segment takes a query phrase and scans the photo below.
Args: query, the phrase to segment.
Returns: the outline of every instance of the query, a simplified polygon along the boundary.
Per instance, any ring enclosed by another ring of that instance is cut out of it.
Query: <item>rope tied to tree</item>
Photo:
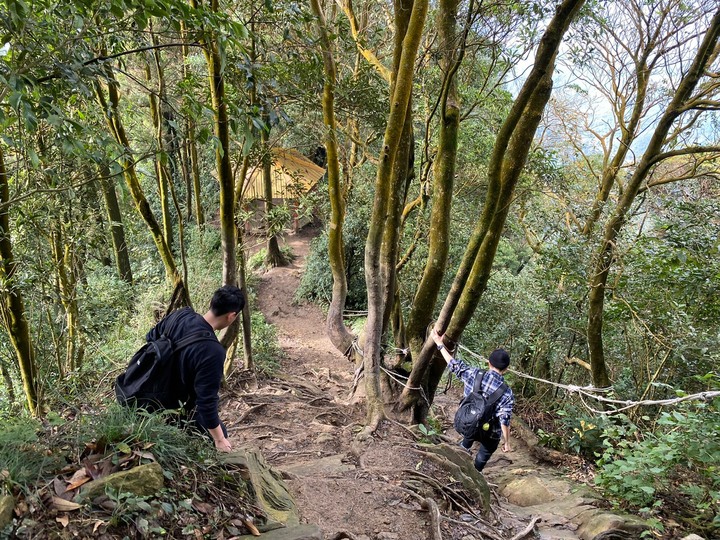
[[[672,405],[686,401],[708,401],[715,398],[720,397],[720,391],[707,391],[659,400],[642,400],[638,401],[613,399],[601,396],[595,393],[608,393],[612,391],[611,387],[598,388],[591,385],[587,386],[569,385],[558,383],[535,377],[510,368],[507,370],[519,377],[550,385],[565,390],[569,393],[578,395],[583,405],[590,411],[596,414],[610,416],[640,406],[661,406]],[[595,409],[586,403],[585,397],[620,407],[608,411]],[[486,362],[487,359],[458,343],[458,347],[470,355]]]

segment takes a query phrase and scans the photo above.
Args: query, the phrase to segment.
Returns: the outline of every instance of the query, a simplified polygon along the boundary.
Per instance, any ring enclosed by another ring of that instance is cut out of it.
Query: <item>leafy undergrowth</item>
[[[162,416],[132,412],[111,404],[101,415],[77,417],[65,422],[58,416],[43,424],[30,419],[17,420],[0,427],[0,494],[11,494],[15,500],[13,523],[0,532],[0,537],[22,538],[133,538],[140,537],[201,538],[206,533],[224,531],[227,537],[249,533],[252,520],[260,513],[251,503],[238,470],[218,462],[212,444],[202,437],[169,424]],[[156,462],[162,467],[165,487],[151,497],[108,491],[85,502],[77,495],[87,483],[136,466]]]
[[[527,399],[521,403],[521,415],[537,434],[543,446],[566,453],[577,462],[563,464],[572,471],[568,475],[603,492],[612,506],[642,517],[652,524],[658,538],[675,538],[693,532],[709,538],[717,538],[720,531],[720,480],[717,474],[720,455],[720,432],[717,428],[720,399],[713,402],[682,403],[653,417],[643,416],[633,420],[623,414],[607,417],[593,417],[580,408],[567,407],[554,413],[546,411]]]

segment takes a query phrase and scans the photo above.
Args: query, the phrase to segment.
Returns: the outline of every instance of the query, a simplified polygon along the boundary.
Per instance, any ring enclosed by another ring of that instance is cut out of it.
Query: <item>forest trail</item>
[[[232,442],[235,448],[258,448],[270,465],[282,471],[299,510],[301,522],[319,525],[326,540],[348,531],[357,540],[418,540],[430,538],[430,516],[407,491],[407,482],[421,475],[433,477],[444,486],[448,484],[448,475],[422,458],[412,433],[405,427],[406,419],[384,422],[376,434],[367,441],[357,442],[354,437],[364,423],[364,406],[349,402],[355,367],[337,352],[325,334],[325,318],[315,304],[294,302],[294,295],[301,278],[313,231],[304,230],[283,239],[296,257],[291,265],[270,270],[261,276],[258,297],[259,309],[277,329],[279,342],[284,352],[279,377],[259,381],[259,388],[225,396],[222,408]],[[540,517],[534,538],[555,539],[574,539],[577,527],[568,517],[556,515],[551,505],[541,508],[513,506],[496,494],[497,499],[490,522],[503,538],[511,539],[535,517]],[[521,441],[514,437],[512,453],[496,452],[485,471],[486,478],[498,494],[511,482],[538,468]],[[471,540],[489,537],[473,533],[471,516],[459,514],[457,522],[443,520],[443,539]],[[457,403],[457,396],[439,395],[435,402],[436,414],[440,416],[449,438],[456,438],[450,420]],[[554,499],[547,494],[542,502],[550,502]],[[580,509],[588,501],[579,500]]]

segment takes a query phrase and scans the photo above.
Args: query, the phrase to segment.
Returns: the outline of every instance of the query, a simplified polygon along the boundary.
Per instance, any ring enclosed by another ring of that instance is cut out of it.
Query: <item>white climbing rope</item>
[[[686,395],[673,398],[658,400],[643,400],[637,401],[612,399],[597,395],[592,392],[608,392],[610,388],[598,388],[591,386],[582,386],[561,384],[532,376],[510,368],[509,371],[517,376],[546,384],[563,389],[572,394],[577,394],[585,407],[593,413],[604,415],[611,415],[640,406],[660,406],[671,405],[686,401],[707,401],[720,396],[720,391],[709,391]],[[619,405],[621,407],[608,411],[598,410],[589,406],[583,397],[588,397],[598,401],[615,405]],[[459,344],[458,348],[468,353],[469,355],[487,362],[486,358]]]

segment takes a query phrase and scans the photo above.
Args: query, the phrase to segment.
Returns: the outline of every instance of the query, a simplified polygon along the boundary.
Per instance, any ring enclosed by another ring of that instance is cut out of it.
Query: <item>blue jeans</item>
[[[500,438],[494,438],[491,429],[489,432],[481,434],[479,438],[475,439],[469,439],[464,438],[461,444],[467,449],[471,448],[474,440],[480,441],[480,447],[474,459],[474,466],[478,471],[482,471],[492,455],[496,450],[500,442]]]

